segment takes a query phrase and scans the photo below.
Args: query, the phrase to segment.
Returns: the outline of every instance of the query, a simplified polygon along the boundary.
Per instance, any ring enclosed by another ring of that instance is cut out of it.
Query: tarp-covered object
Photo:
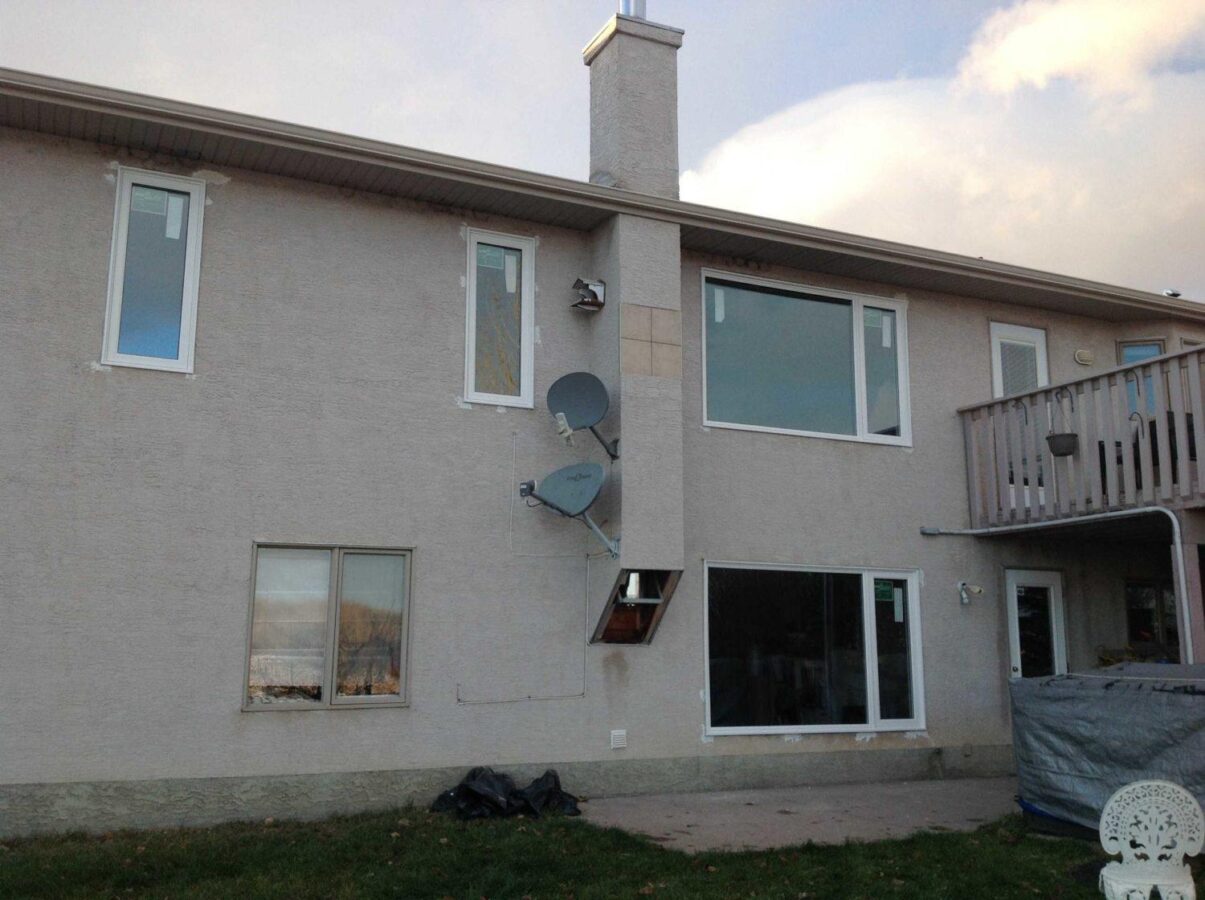
[[[581,814],[575,797],[562,790],[557,772],[550,769],[523,789],[519,789],[511,777],[486,767],[472,768],[457,786],[439,795],[430,807],[432,812],[455,812],[460,819],[472,819],[527,814],[537,817],[543,812],[551,811],[573,816]]]
[[[1026,805],[1059,819],[1097,829],[1102,808],[1115,790],[1135,780],[1164,779],[1184,786],[1205,805],[1205,665],[1165,665],[1125,663],[1080,674],[1010,681],[1014,743],[1021,799]]]

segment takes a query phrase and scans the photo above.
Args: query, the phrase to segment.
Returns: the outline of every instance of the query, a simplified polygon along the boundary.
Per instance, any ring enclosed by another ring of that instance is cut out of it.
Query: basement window
[[[651,642],[682,573],[677,570],[621,569],[592,638],[592,642],[623,644],[647,644]]]
[[[707,426],[901,445],[910,445],[906,304],[900,301],[729,274],[704,271],[703,288],[705,418]]]
[[[105,364],[192,373],[205,186],[203,181],[122,167],[117,178],[117,202],[101,362]]]
[[[260,545],[256,547],[245,702],[244,709],[318,708],[335,705],[401,704],[406,701],[406,656],[409,620],[410,552],[403,550],[374,550],[334,547]]]
[[[529,408],[533,407],[534,331],[534,239],[468,229],[468,253],[465,397],[467,401]]]
[[[917,573],[904,571],[852,570],[708,562],[706,572],[707,727],[709,734],[771,734],[916,730],[924,727]]]

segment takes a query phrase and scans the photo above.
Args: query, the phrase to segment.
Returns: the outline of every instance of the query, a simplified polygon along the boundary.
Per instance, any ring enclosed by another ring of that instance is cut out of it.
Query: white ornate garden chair
[[[1154,887],[1163,900],[1195,900],[1196,894],[1190,869],[1183,859],[1199,854],[1205,837],[1205,819],[1200,806],[1192,794],[1178,785],[1168,781],[1150,780],[1131,783],[1116,791],[1105,805],[1099,825],[1100,842],[1108,854],[1121,854],[1122,860],[1108,863],[1100,872],[1099,885],[1108,900],[1150,900]]]

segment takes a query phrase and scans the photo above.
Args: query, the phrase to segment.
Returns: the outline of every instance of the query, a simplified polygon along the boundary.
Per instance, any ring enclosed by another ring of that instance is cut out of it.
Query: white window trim
[[[126,167],[118,169],[116,201],[101,359],[101,364],[184,373],[193,373],[196,321],[205,198],[205,181]],[[125,261],[132,190],[135,184],[186,193],[190,196],[178,359],[173,360],[120,353],[118,349]]]
[[[1000,348],[1002,341],[1031,344],[1036,348],[1038,367],[1038,388],[1049,386],[1049,376],[1046,331],[1042,329],[992,321],[990,325],[990,336],[993,398],[1003,397],[1003,377]]]
[[[894,446],[912,447],[907,315],[908,302],[904,300],[833,289],[815,285],[762,278],[718,269],[704,268],[701,272],[701,340],[703,421],[705,426],[734,430]],[[850,302],[853,321],[853,340],[856,418],[857,433],[850,435],[752,425],[712,420],[708,414],[708,400],[706,285],[709,278],[713,278],[788,291],[806,293]],[[901,434],[897,437],[869,434],[865,376],[865,354],[863,328],[863,311],[866,306],[890,310],[896,313],[898,356],[897,354]]]
[[[920,606],[920,571],[916,569],[889,569],[703,560],[703,624],[705,721],[704,732],[707,736],[855,733],[910,731],[923,731],[925,727],[924,687]],[[712,727],[711,707],[709,621],[709,571],[712,567],[819,573],[856,574],[862,576],[862,595],[868,722],[855,724]],[[914,715],[911,719],[882,719],[879,715],[879,695],[876,629],[874,611],[873,582],[875,578],[889,578],[906,581],[908,586],[909,646]]]
[[[464,400],[470,402],[530,409],[534,407],[534,336],[535,258],[536,242],[534,238],[516,236],[469,227],[467,234],[466,327],[465,377]],[[475,391],[476,278],[477,247],[479,242],[521,251],[522,255],[520,395],[515,396],[486,393]]]
[[[245,712],[260,712],[409,706],[412,598],[414,548],[388,548],[333,544],[314,544],[264,541],[253,544],[249,606],[246,631],[245,662],[241,696],[241,709]],[[329,551],[331,555],[330,580],[328,586],[325,657],[323,667],[323,700],[287,700],[271,703],[250,703],[248,699],[259,553],[261,549],[296,549]],[[389,695],[337,697],[334,690],[338,650],[338,622],[343,571],[343,556],[355,554],[404,556],[406,560],[405,613],[401,638],[401,695]]]

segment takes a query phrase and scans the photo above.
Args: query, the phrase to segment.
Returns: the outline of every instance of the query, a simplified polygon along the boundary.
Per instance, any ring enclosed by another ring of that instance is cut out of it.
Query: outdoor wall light
[[[591,312],[601,311],[605,304],[605,283],[601,281],[587,281],[577,278],[572,287],[578,299],[571,305],[576,308]]]
[[[982,586],[969,584],[967,581],[961,581],[957,584],[961,605],[969,605],[971,601],[971,595],[981,595],[984,590]]]

